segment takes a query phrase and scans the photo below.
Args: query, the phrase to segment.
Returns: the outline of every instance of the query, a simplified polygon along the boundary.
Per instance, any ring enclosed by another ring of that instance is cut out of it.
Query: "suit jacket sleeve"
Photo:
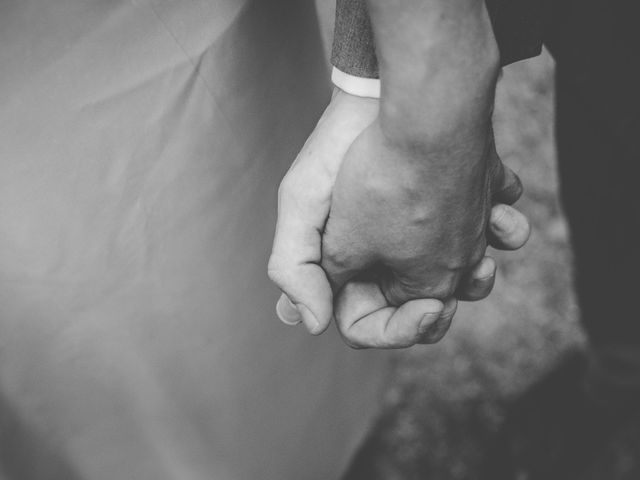
[[[378,78],[379,73],[373,33],[367,10],[366,0],[337,0],[334,38],[331,61],[334,66],[345,73],[366,78]],[[542,26],[539,0],[486,0],[494,31],[501,55],[502,66],[537,55],[541,52],[542,42]]]

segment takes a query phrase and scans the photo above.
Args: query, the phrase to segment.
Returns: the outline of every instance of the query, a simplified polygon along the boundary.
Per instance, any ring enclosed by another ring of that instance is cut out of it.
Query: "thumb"
[[[324,196],[312,195],[308,189],[300,188],[302,182],[292,182],[285,179],[281,184],[279,195],[278,217],[272,253],[269,260],[268,269],[269,278],[281,289],[284,295],[278,302],[276,310],[283,323],[292,324],[302,321],[312,334],[320,334],[327,328],[333,317],[332,303],[333,299],[328,279],[319,264],[321,260],[321,241],[320,232],[327,215],[328,205]]]
[[[287,324],[293,325],[302,321],[311,334],[317,335],[323,332],[329,325],[332,319],[332,294],[329,284],[320,267],[314,264],[299,264],[293,265],[269,267],[269,275],[272,281],[278,285],[283,292],[276,306],[276,311],[280,320]]]
[[[443,313],[443,302],[431,299],[418,299],[409,301],[398,307],[389,306],[377,283],[358,278],[348,282],[336,297],[336,318],[338,328],[346,343],[354,348],[405,348],[418,343],[433,343],[439,339],[450,322],[445,316],[444,321],[439,320]]]

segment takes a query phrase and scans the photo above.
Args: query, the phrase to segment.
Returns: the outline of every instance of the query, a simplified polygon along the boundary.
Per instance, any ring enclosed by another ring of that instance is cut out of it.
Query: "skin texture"
[[[416,168],[413,164],[415,152],[399,149],[385,140],[376,121],[357,138],[345,156],[334,186],[330,215],[324,231],[322,265],[332,280],[336,291],[346,285],[336,299],[336,316],[344,334],[354,346],[391,347],[433,342],[442,335],[424,334],[428,330],[427,321],[419,315],[422,310],[429,312],[425,299],[440,300],[445,306],[438,331],[444,333],[454,311],[456,298],[483,299],[491,290],[495,269],[481,265],[487,245],[486,233],[493,201],[510,203],[516,200],[521,191],[514,175],[505,175],[502,164],[490,149],[485,155],[492,155],[483,182],[449,186],[443,183],[439,174]],[[528,229],[523,226],[516,247],[527,238]],[[427,157],[431,152],[420,151],[419,155]]]
[[[377,46],[382,86],[381,108],[378,117],[354,142],[347,154],[336,179],[330,215],[325,228],[323,242],[323,266],[338,289],[348,280],[336,300],[336,317],[343,333],[350,344],[357,347],[407,346],[425,341],[423,332],[430,332],[419,312],[428,310],[424,304],[414,310],[408,309],[423,299],[437,299],[445,303],[444,312],[435,324],[437,332],[445,332],[455,308],[456,292],[462,295],[484,255],[493,202],[514,203],[521,191],[517,178],[505,169],[495,150],[491,118],[500,62],[498,49],[484,2],[480,0],[367,0]],[[489,293],[487,287],[478,298]],[[432,342],[434,335],[425,335]]]
[[[278,314],[284,322],[293,324],[303,321],[311,333],[318,334],[325,330],[334,316],[339,330],[348,344],[357,348],[371,347],[394,348],[438,341],[446,332],[455,312],[456,299],[477,300],[487,296],[493,285],[496,267],[491,257],[479,257],[471,270],[456,274],[458,290],[439,294],[436,280],[441,272],[431,272],[431,268],[446,260],[447,238],[437,237],[435,243],[428,243],[436,210],[429,208],[425,201],[427,191],[410,168],[401,168],[407,154],[387,146],[378,126],[379,101],[351,96],[336,89],[332,101],[282,182],[279,193],[279,212],[273,251],[269,264],[269,275],[284,293],[277,305]],[[488,208],[488,237],[495,247],[510,249],[520,248],[528,238],[529,228],[526,217],[504,203]],[[495,201],[512,202],[520,196],[522,189],[516,176],[510,170],[503,170]],[[418,284],[407,292],[399,281],[398,273],[410,275],[414,264],[433,277],[429,293]],[[485,238],[483,229],[478,235]]]

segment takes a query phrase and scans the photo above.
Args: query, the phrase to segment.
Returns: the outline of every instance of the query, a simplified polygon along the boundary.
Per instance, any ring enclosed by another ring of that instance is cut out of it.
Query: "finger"
[[[342,290],[338,296],[336,308],[336,319],[338,327],[346,342],[354,348],[403,348],[411,346],[423,340],[426,335],[431,335],[430,329],[438,320],[443,308],[442,301],[431,299],[421,299],[409,301],[397,308],[389,306],[379,286],[373,282],[350,281]]]
[[[497,267],[494,259],[490,257],[485,256],[468,274],[464,276],[456,293],[457,300],[472,301],[476,301],[486,298],[490,293],[494,286]]]
[[[293,325],[303,322],[310,333],[317,335],[323,332],[329,325],[332,319],[332,292],[328,281],[323,271],[317,264],[291,261],[279,262],[271,260],[269,270],[269,277],[284,292],[276,306],[276,312],[283,323]]]
[[[529,237],[531,229],[528,219],[524,215],[514,208],[503,204],[493,206],[490,216],[488,231],[488,236],[489,244],[496,249],[507,250],[515,250],[521,248],[527,241]]]
[[[327,328],[333,317],[332,301],[333,297],[327,277],[319,264],[321,257],[321,245],[320,230],[323,220],[323,209],[329,209],[320,202],[314,205],[314,200],[284,183],[280,191],[277,225],[272,254],[269,260],[268,273],[271,280],[282,290],[286,297],[279,300],[276,310],[280,319],[286,324],[295,324],[301,320],[312,334],[320,334]],[[299,317],[294,314],[297,310]]]
[[[444,301],[453,296],[462,276],[462,270],[437,270],[416,263],[410,266],[404,265],[402,269],[397,268],[392,272],[382,275],[380,282],[384,295],[390,305],[399,306],[410,300],[421,298],[432,298]]]
[[[522,196],[523,190],[522,182],[516,173],[509,167],[500,162],[501,168],[501,173],[499,176],[499,182],[495,185],[493,193],[493,201],[510,205],[514,204]]]
[[[445,303],[442,311],[433,324],[422,333],[419,343],[422,344],[433,344],[438,342],[443,338],[450,328],[457,309],[457,300],[452,297]]]
[[[276,304],[276,311],[277,315],[281,321],[287,325],[293,326],[298,324],[302,322],[302,318],[300,312],[293,302],[283,293],[280,297]]]

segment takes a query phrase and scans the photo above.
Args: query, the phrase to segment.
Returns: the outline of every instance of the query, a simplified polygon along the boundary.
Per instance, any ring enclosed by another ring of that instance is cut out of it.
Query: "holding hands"
[[[487,242],[499,249],[517,249],[527,241],[529,228],[526,217],[508,205],[516,201],[523,192],[518,177],[499,160],[492,141],[478,147],[476,152],[462,151],[453,138],[449,151],[440,145],[432,151],[405,147],[388,139],[379,125],[379,100],[353,96],[336,89],[330,104],[282,182],[279,193],[278,223],[269,268],[269,276],[284,292],[277,305],[278,316],[287,323],[303,322],[312,334],[322,334],[334,317],[345,342],[354,347],[397,348],[438,341],[446,332],[455,312],[457,300],[477,300],[487,297],[493,286],[496,267],[494,260],[484,255]],[[483,187],[471,192],[462,188],[460,174],[448,186],[442,176],[425,168],[424,157],[455,154],[487,156],[487,168],[480,180],[470,176]]]
[[[270,278],[284,291],[276,310],[285,323],[303,322],[313,335],[324,331],[334,317],[345,342],[356,348],[395,348],[439,341],[449,328],[459,300],[479,300],[489,295],[495,279],[496,263],[484,255],[487,245],[502,249],[519,249],[528,239],[529,225],[525,217],[511,206],[523,191],[518,177],[502,163],[496,152],[492,128],[494,94],[500,67],[500,56],[483,0],[367,0],[379,63],[382,90],[380,101],[352,96],[337,89],[328,108],[282,182],[279,193],[278,223],[269,269]]]

